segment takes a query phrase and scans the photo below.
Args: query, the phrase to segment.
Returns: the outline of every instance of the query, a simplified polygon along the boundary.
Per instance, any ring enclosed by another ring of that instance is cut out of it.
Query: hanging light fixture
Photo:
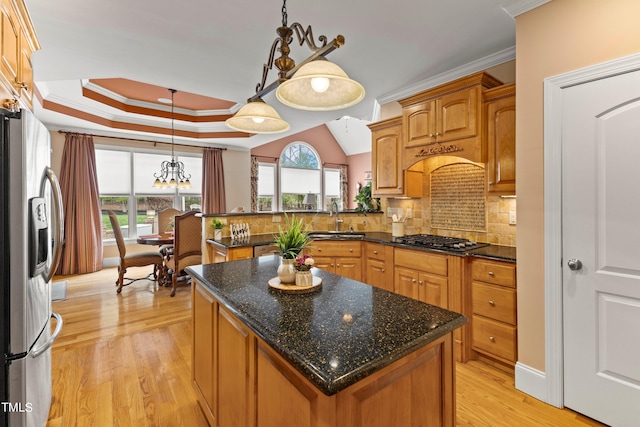
[[[191,188],[191,184],[190,180],[191,175],[185,177],[183,162],[176,160],[174,152],[174,95],[176,91],[175,89],[168,89],[171,94],[171,161],[164,160],[161,164],[161,169],[160,174],[154,174],[155,180],[152,187],[159,188],[175,188],[186,189]],[[170,177],[171,177],[169,181],[166,180]]]
[[[289,124],[280,117],[274,108],[263,102],[262,97],[275,89],[277,99],[284,104],[299,109],[317,111],[326,111],[346,108],[359,102],[365,97],[365,90],[359,83],[349,78],[340,67],[326,60],[325,56],[345,43],[344,37],[340,34],[329,43],[326,36],[322,35],[318,38],[319,47],[314,39],[311,25],[305,29],[300,23],[287,24],[286,0],[283,0],[282,13],[282,25],[276,29],[278,36],[272,44],[268,61],[263,67],[262,81],[256,85],[256,94],[232,117],[226,121],[227,125],[236,130],[252,133],[274,133],[286,131],[290,128]],[[297,65],[289,55],[294,32],[300,45],[306,44],[313,54]],[[274,65],[278,68],[278,79],[266,86],[267,75]],[[278,50],[282,56],[274,58]]]

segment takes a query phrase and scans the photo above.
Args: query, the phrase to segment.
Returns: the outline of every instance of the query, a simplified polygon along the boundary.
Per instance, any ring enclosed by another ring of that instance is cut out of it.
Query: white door
[[[613,426],[640,426],[640,71],[588,82],[563,90],[562,149],[563,335],[564,343],[564,406]]]

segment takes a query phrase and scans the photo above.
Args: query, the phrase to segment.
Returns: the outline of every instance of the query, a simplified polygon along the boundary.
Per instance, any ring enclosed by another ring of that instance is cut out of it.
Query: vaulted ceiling
[[[282,17],[281,1],[236,0],[232,1],[192,0],[177,2],[165,0],[108,1],[86,0],[25,0],[42,47],[32,58],[38,96],[35,114],[52,130],[78,131],[102,135],[168,141],[171,133],[170,105],[157,100],[171,97],[168,88],[175,88],[175,143],[222,147],[244,150],[326,123],[347,155],[370,150],[365,124],[374,119],[379,104],[409,95],[434,78],[475,63],[480,67],[486,57],[497,63],[514,58],[515,21],[503,7],[505,0],[404,0],[397,2],[372,2],[368,0],[293,0],[287,3],[288,23],[298,22],[306,27],[311,24],[315,38],[325,34],[330,40],[341,33],[347,43],[327,56],[366,88],[367,95],[361,103],[347,109],[329,112],[312,112],[296,110],[279,104],[273,92],[264,97],[292,127],[287,133],[274,135],[249,135],[231,130],[223,122],[254,94]],[[291,46],[291,57],[300,62],[312,52],[294,41]],[[269,73],[268,83],[276,79],[276,69]],[[519,0],[511,3],[534,3],[540,0]]]

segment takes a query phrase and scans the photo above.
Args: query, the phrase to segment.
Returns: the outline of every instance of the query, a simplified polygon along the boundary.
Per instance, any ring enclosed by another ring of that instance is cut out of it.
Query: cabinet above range
[[[402,169],[406,169],[420,160],[438,155],[451,155],[482,163],[486,161],[487,155],[486,144],[483,144],[483,125],[485,117],[483,106],[483,91],[503,84],[487,73],[480,72],[419,93],[399,101],[402,107],[402,132],[403,138]]]

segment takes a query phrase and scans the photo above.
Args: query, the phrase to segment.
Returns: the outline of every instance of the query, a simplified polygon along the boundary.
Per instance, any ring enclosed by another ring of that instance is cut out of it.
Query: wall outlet
[[[406,219],[411,219],[412,217],[412,208],[406,208],[405,211]]]
[[[391,208],[392,207],[387,207],[387,218],[391,218],[394,213],[395,213],[395,209]]]
[[[509,214],[509,225],[516,225],[516,212],[514,211],[510,211]]]
[[[272,222],[275,223],[280,223],[281,221],[281,216],[277,215],[273,215],[272,218]]]

